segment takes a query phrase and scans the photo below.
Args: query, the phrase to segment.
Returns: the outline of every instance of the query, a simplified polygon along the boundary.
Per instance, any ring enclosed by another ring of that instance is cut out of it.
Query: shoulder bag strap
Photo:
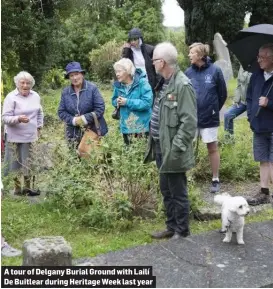
[[[91,112],[92,115],[94,120],[95,125],[97,132],[98,135],[101,136],[101,131],[99,122],[97,117],[95,113],[96,112]]]

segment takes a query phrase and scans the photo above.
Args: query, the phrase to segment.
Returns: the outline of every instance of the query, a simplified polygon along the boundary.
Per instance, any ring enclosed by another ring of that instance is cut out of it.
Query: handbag
[[[100,144],[101,134],[100,124],[99,123],[96,114],[93,112],[91,112],[91,113],[93,117],[97,133],[96,133],[89,128],[86,129],[84,133],[80,143],[77,150],[78,154],[81,158],[88,158],[92,152],[93,151],[98,148],[99,144]]]
[[[114,112],[112,114],[112,118],[116,120],[119,120],[120,118],[120,107],[118,106],[119,107],[115,108]]]

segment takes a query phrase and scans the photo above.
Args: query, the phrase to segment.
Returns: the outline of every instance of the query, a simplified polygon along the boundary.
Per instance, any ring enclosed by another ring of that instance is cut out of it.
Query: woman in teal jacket
[[[117,80],[114,84],[114,89],[112,99],[113,106],[120,109],[120,130],[123,135],[125,144],[130,144],[131,137],[141,137],[144,135],[148,135],[152,110],[153,96],[152,90],[145,73],[140,69],[136,69],[130,59],[123,58],[114,64],[114,68]]]

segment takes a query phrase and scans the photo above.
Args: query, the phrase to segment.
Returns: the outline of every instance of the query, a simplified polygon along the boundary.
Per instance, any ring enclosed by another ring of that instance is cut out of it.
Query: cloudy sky
[[[184,13],[183,11],[178,4],[176,0],[164,0],[164,3],[162,7],[162,11],[164,15],[164,19],[163,24],[165,26],[184,26]]]

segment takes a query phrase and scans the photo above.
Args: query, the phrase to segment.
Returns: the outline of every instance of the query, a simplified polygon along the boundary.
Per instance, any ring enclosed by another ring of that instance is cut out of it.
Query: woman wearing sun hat
[[[93,111],[98,119],[100,126],[102,136],[106,134],[108,130],[106,122],[103,116],[105,109],[105,103],[97,86],[84,78],[85,72],[81,67],[80,62],[70,62],[66,67],[65,78],[70,80],[71,84],[63,89],[58,111],[58,114],[61,120],[65,122],[66,126],[66,138],[69,144],[78,147],[84,132],[83,127],[88,127],[95,132],[97,132],[92,114]]]

